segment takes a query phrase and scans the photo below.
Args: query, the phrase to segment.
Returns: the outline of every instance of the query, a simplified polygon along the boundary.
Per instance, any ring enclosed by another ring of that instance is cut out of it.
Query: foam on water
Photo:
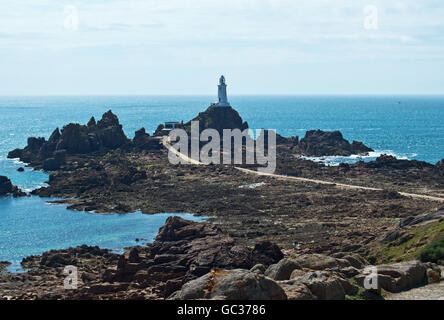
[[[406,160],[410,160],[414,158],[417,154],[397,154],[390,150],[386,150],[384,151],[378,151],[370,152],[366,155],[361,155],[339,156],[329,156],[315,157],[301,156],[300,158],[313,161],[315,162],[319,162],[323,163],[328,166],[337,166],[341,163],[347,163],[352,164],[361,161],[367,162],[376,160],[379,156],[384,155],[388,155],[396,157],[397,159]]]

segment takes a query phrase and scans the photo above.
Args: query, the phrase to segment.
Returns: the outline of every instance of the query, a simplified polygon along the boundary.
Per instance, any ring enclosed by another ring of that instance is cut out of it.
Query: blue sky
[[[0,95],[107,94],[214,94],[219,74],[226,74],[229,94],[444,94],[444,2],[440,0],[373,0],[96,0],[0,0]],[[363,9],[370,4],[378,9],[378,29],[366,29],[363,24],[368,15]],[[74,6],[78,16],[77,30],[73,30],[72,24],[64,25],[71,11],[65,11],[66,6]]]

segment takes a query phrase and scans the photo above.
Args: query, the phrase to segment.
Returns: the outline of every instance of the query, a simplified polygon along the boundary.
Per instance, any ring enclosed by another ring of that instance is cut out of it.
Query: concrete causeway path
[[[329,185],[345,189],[350,189],[372,191],[383,191],[383,189],[370,187],[331,182],[329,181],[306,178],[291,176],[282,175],[260,172],[253,170],[239,167],[235,167],[235,169],[248,174],[252,174],[260,176],[266,176],[284,180],[304,182],[319,184]],[[177,155],[177,156],[191,164],[200,165],[205,165],[201,162],[193,159],[184,154],[181,153],[172,147],[169,141],[168,137],[162,137],[162,144],[171,152]],[[412,193],[402,192],[398,192],[400,195],[408,197],[417,199],[421,199],[433,201],[444,202],[444,198],[440,197]]]

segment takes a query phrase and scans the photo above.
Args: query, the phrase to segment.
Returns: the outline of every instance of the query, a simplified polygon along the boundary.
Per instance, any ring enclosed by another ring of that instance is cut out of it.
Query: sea
[[[307,130],[317,129],[326,130],[340,130],[345,139],[361,141],[376,151],[366,156],[311,158],[329,165],[337,165],[342,162],[370,161],[382,154],[390,154],[403,159],[415,159],[435,163],[444,158],[444,96],[230,96],[230,102],[252,129],[275,129],[282,137],[297,136],[302,138]],[[135,131],[143,127],[151,134],[158,125],[166,121],[188,121],[204,110],[215,100],[214,96],[50,96],[0,97],[0,175],[8,176],[14,184],[27,191],[43,186],[48,179],[47,173],[26,167],[24,172],[17,172],[18,168],[26,165],[15,159],[7,159],[7,153],[16,148],[23,148],[29,136],[48,138],[53,130],[71,122],[86,124],[93,115],[98,121],[104,112],[111,110],[117,115],[127,136],[132,139]],[[168,216],[179,214],[169,212],[153,215],[145,215],[139,212],[124,214],[98,214],[68,210],[65,205],[48,204],[48,199],[33,196],[17,199],[6,197],[0,198],[0,261],[11,261],[10,271],[20,271],[20,261],[25,256],[39,254],[51,249],[61,249],[85,244],[98,246],[121,252],[122,248],[138,244],[137,239],[152,241]],[[188,219],[203,220],[189,213],[181,215]]]

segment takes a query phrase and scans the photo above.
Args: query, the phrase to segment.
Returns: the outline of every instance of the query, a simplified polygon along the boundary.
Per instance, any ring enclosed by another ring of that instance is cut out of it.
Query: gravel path
[[[441,281],[440,283],[428,285],[426,286],[395,294],[391,294],[385,299],[390,300],[444,300],[444,281]]]

